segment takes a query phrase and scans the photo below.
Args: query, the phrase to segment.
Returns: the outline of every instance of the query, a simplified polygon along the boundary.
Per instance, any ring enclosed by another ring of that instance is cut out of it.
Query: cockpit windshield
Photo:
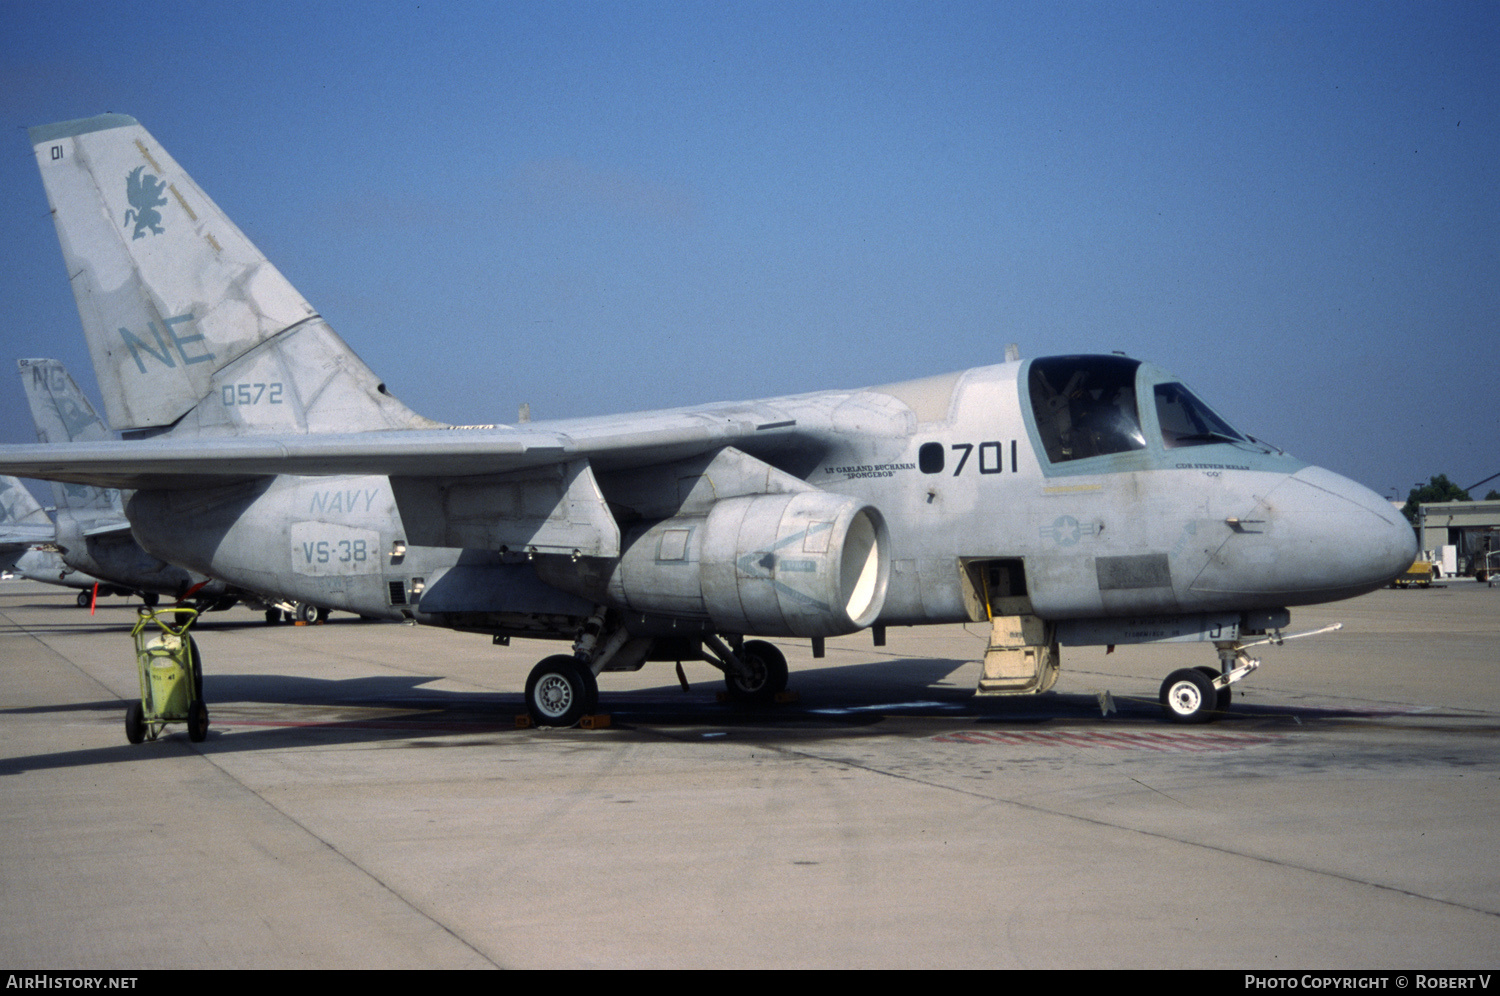
[[[1038,434],[1051,462],[1056,463],[1146,448],[1137,405],[1135,380],[1140,361],[1114,356],[1080,355],[1036,359],[1031,363],[1028,384]]]
[[[1157,415],[1164,445],[1169,448],[1224,442],[1246,442],[1245,438],[1231,427],[1180,383],[1165,383],[1156,385],[1154,389]]]

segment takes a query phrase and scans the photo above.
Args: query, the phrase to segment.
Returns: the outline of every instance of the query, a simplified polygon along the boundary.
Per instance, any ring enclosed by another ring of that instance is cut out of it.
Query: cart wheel
[[[128,741],[132,744],[139,744],[144,741],[146,734],[146,727],[142,703],[138,700],[130,702],[125,715],[125,729]]]
[[[194,700],[189,706],[187,723],[190,740],[194,742],[201,742],[206,739],[209,722],[208,711],[205,704],[202,700]]]
[[[190,665],[193,684],[193,697],[198,700],[203,700],[203,682],[201,664],[201,656],[195,641],[190,635],[188,638]]]

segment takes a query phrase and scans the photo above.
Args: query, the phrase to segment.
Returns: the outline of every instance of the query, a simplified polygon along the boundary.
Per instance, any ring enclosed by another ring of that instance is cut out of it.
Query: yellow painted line
[[[187,213],[191,220],[196,221],[197,217],[195,213],[177,190],[174,185],[169,185],[169,189],[184,211]]]
[[[1044,488],[1044,494],[1051,494],[1094,492],[1102,490],[1102,485],[1098,484],[1092,484],[1088,485],[1080,485],[1058,486]]]
[[[151,155],[143,143],[138,139],[134,142],[141,154],[151,166],[155,169],[158,174],[164,172]]]

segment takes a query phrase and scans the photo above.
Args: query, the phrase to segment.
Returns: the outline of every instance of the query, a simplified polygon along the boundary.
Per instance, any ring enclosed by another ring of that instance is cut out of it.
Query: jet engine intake
[[[885,521],[877,509],[858,499],[820,491],[736,497],[714,503],[705,515],[677,516],[627,532],[622,555],[608,579],[608,601],[637,612],[707,619],[721,632],[775,636],[834,636],[856,631],[874,622],[882,609],[889,578],[889,541]]]

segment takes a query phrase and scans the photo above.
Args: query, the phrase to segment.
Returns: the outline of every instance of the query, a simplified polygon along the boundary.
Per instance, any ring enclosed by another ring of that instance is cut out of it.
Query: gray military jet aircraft
[[[785,687],[786,660],[764,637],[826,638],[871,627],[879,644],[887,626],[993,620],[981,692],[1037,692],[1053,683],[1059,646],[1181,640],[1214,644],[1219,667],[1174,671],[1160,693],[1171,719],[1200,722],[1229,705],[1230,686],[1255,668],[1244,647],[1288,624],[1288,607],[1350,597],[1383,586],[1412,562],[1413,530],[1374,492],[1239,433],[1166,371],[1121,355],[1072,355],[1011,362],[899,384],[611,417],[481,426],[442,426],[403,406],[134,118],[109,115],[30,129],[107,411],[124,441],[0,448],[0,472],[134,490],[125,507],[139,542],[156,556],[254,590],[275,590],[346,610],[489,634],[573,640],[572,652],[540,661],[526,681],[527,708],[540,724],[569,725],[596,707],[597,674],[659,660],[705,659],[724,671],[731,696],[762,701]]]
[[[117,590],[95,577],[78,571],[66,564],[56,543],[57,531],[56,524],[19,479],[4,475],[0,480],[0,568],[43,583],[79,589],[78,603],[82,608],[94,605],[95,594],[130,594],[125,590]]]
[[[0,476],[0,568],[43,583],[82,589],[78,596],[78,604],[85,608],[93,604],[95,586],[100,584],[99,579],[74,570],[64,563],[56,543],[57,526],[20,480],[12,476]],[[105,584],[98,589],[99,594],[113,594],[113,589]]]

